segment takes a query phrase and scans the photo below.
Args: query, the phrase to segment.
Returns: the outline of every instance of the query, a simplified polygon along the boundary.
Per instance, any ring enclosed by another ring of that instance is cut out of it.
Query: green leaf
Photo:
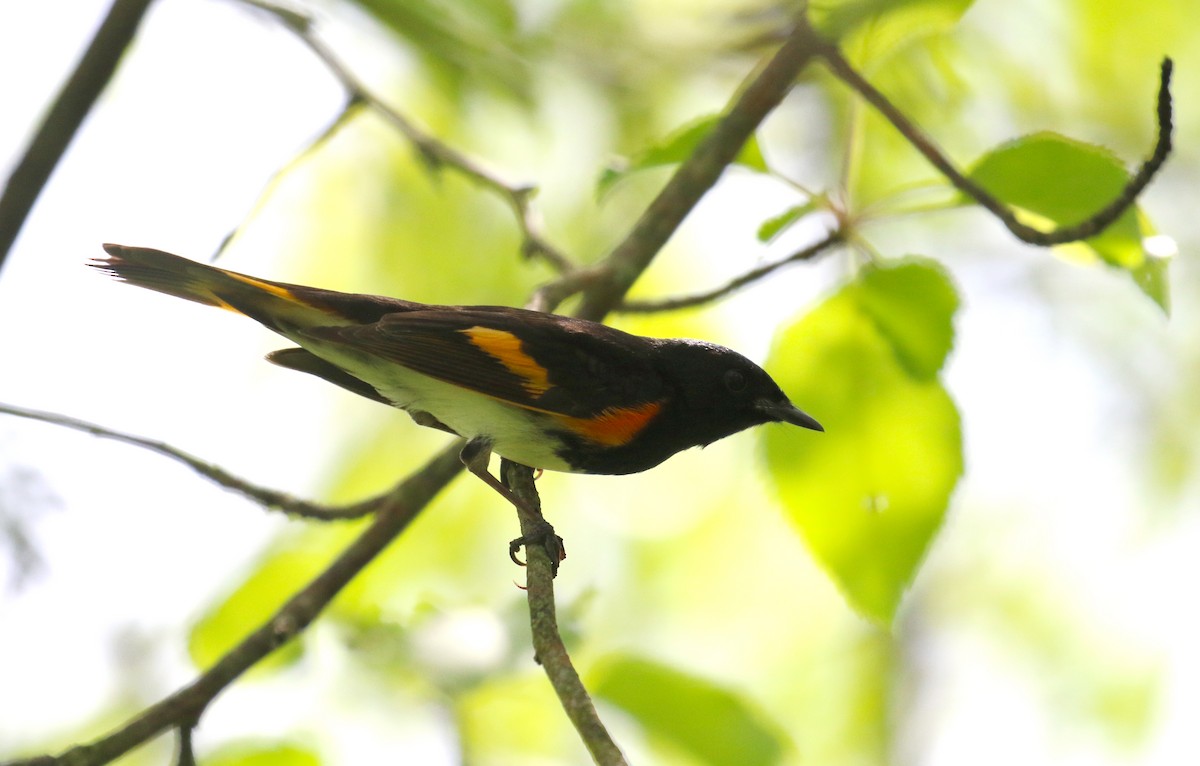
[[[1170,299],[1168,275],[1169,260],[1165,258],[1148,256],[1140,266],[1131,270],[1131,275],[1138,287],[1159,306],[1165,313],[1170,311]]]
[[[711,682],[649,660],[625,655],[617,655],[603,660],[594,671],[590,684],[595,696],[621,708],[637,720],[652,735],[666,741],[693,757],[697,763],[714,765],[767,766],[782,761],[786,745],[779,728],[740,696]]]
[[[961,426],[957,408],[935,375],[953,341],[949,331],[957,300],[945,275],[929,262],[909,259],[897,265],[868,271],[779,335],[767,364],[776,379],[798,404],[824,424],[827,433],[818,436],[795,429],[775,428],[766,430],[766,455],[771,477],[791,521],[797,526],[816,559],[823,565],[857,611],[878,622],[888,624],[944,516],[951,494],[963,470]]]
[[[294,745],[283,744],[235,743],[224,747],[203,760],[204,766],[320,766],[321,760],[314,752]]]
[[[969,177],[1003,202],[1027,214],[1030,222],[1047,222],[1059,226],[1071,226],[1089,218],[1118,196],[1130,178],[1121,161],[1105,149],[1043,131],[1003,145],[983,156],[971,169]],[[1165,310],[1167,306],[1165,263],[1149,265],[1152,260],[1143,247],[1142,213],[1134,205],[1101,233],[1080,243],[1095,257],[1110,265],[1128,272],[1141,289]],[[1061,255],[1079,251],[1078,246],[1057,248]]]
[[[889,344],[908,374],[919,380],[931,379],[937,375],[953,345],[953,331],[952,318],[958,307],[958,297],[950,278],[937,263],[924,259],[907,259],[865,270],[853,287],[863,312],[874,324],[879,333]]]
[[[603,170],[597,184],[597,195],[603,197],[619,182],[630,174],[642,170],[681,163],[692,154],[721,118],[721,114],[714,114],[700,119],[676,131],[659,143],[647,148],[638,154],[624,167],[608,167]],[[768,168],[756,137],[751,136],[734,160],[735,164],[760,172],[768,172]]]
[[[816,209],[818,205],[814,199],[803,204],[792,207],[775,216],[767,219],[760,224],[757,234],[758,241],[766,243],[772,241],[784,231]]]

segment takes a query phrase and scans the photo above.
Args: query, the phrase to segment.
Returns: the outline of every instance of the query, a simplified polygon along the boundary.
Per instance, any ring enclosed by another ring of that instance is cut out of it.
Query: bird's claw
[[[564,539],[556,533],[552,525],[547,522],[543,521],[535,531],[512,540],[509,544],[509,551],[510,559],[519,566],[526,566],[526,562],[521,560],[517,554],[520,548],[535,544],[540,544],[546,552],[551,562],[552,574],[556,575],[560,564],[566,557]]]

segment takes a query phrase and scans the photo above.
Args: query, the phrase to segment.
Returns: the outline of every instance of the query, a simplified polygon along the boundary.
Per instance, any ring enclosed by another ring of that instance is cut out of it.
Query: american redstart
[[[470,440],[463,453],[466,466],[520,507],[520,502],[486,470],[490,452],[532,468],[595,474],[629,474],[652,468],[680,450],[707,444],[761,423],[782,422],[823,431],[816,420],[793,405],[763,368],[730,349],[702,341],[640,337],[592,321],[510,307],[430,305],[379,296],[344,293],[259,279],[151,249],[105,244],[108,256],[90,263],[124,282],[246,315],[299,345],[267,355],[274,364],[317,376],[360,395],[407,411],[417,423],[448,431]]]

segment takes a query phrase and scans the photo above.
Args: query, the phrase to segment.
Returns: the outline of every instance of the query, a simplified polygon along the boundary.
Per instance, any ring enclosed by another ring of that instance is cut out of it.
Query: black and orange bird
[[[346,293],[265,280],[214,267],[155,249],[105,244],[106,256],[90,263],[123,282],[246,315],[297,344],[266,356],[273,364],[311,374],[366,397],[407,411],[418,424],[439,428],[468,439],[462,458],[470,470],[519,506],[519,501],[487,470],[490,453],[533,468],[592,474],[630,474],[652,468],[681,450],[710,443],[753,426],[778,421],[820,431],[820,423],[794,405],[761,367],[731,349],[703,341],[639,337],[593,321],[509,307],[432,305],[379,296]]]

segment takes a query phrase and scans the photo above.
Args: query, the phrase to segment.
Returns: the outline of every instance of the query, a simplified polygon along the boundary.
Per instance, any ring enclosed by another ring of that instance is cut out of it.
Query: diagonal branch
[[[368,528],[333,561],[269,619],[191,683],[147,709],[112,733],[90,744],[74,747],[57,757],[44,757],[14,762],[8,766],[94,766],[110,762],[170,728],[191,729],[217,695],[254,665],[303,631],[344,586],[392,542],[433,498],[462,468],[456,444],[431,460],[425,467],[408,478],[393,491]]]
[[[43,119],[24,154],[12,172],[0,197],[0,268],[4,262],[37,198],[87,115],[114,73],[122,55],[132,40],[152,0],[115,0],[84,54]]]
[[[449,167],[502,198],[513,211],[523,238],[522,253],[528,257],[538,256],[559,271],[567,271],[574,267],[571,260],[544,238],[538,214],[531,202],[537,188],[527,185],[516,185],[509,183],[474,159],[442,142],[420,128],[406,116],[390,106],[367,87],[313,31],[313,18],[262,0],[242,0],[248,4],[263,10],[275,17],[315,54],[347,91],[352,103],[361,102],[368,105],[383,117],[414,146],[424,161],[433,168]]]
[[[618,303],[704,195],[711,188],[767,115],[772,112],[790,90],[797,76],[817,54],[820,40],[806,22],[800,20],[771,59],[744,86],[731,102],[722,117],[691,155],[680,165],[664,187],[643,213],[627,236],[609,255],[604,263],[602,278],[596,278],[587,291],[576,316],[599,322]]]
[[[760,266],[736,277],[724,284],[706,291],[689,295],[657,300],[626,300],[615,309],[618,313],[654,313],[682,309],[710,303],[725,297],[763,278],[788,265],[812,259],[845,239],[845,233],[840,229],[835,229],[820,241],[780,259]]]
[[[1109,204],[1086,219],[1076,224],[1044,231],[1020,222],[1014,211],[956,168],[932,139],[853,68],[832,43],[821,41],[820,54],[835,74],[874,107],[940,172],[958,189],[993,214],[1020,240],[1037,246],[1052,246],[1096,236],[1129,209],[1164,164],[1172,148],[1173,119],[1170,86],[1173,64],[1169,57],[1162,61],[1156,109],[1158,136],[1153,152],[1117,196]]]
[[[221,468],[161,441],[149,439],[110,429],[96,424],[59,414],[29,409],[0,403],[0,413],[49,423],[139,447],[182,463],[219,485],[240,494],[269,509],[278,509],[289,515],[322,520],[342,520],[360,518],[374,512],[390,497],[390,493],[347,506],[328,506],[300,499],[285,493],[258,486],[233,475]]]

